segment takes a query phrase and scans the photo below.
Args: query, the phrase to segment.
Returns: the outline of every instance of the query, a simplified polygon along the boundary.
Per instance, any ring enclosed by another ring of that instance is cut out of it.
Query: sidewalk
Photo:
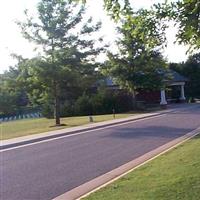
[[[186,104],[182,104],[180,105],[174,106],[169,106],[169,109],[166,110],[162,110],[154,112],[142,114],[138,114],[133,116],[124,118],[111,120],[102,122],[94,123],[92,123],[80,126],[69,128],[47,132],[25,136],[12,139],[4,140],[0,141],[0,150],[9,148],[22,145],[28,144],[33,142],[37,142],[49,139],[52,139],[66,136],[68,135],[80,133],[97,129],[102,128],[108,127],[114,125],[125,123],[137,120],[153,117],[158,116],[169,113],[179,111],[193,107],[198,104],[191,104],[193,105]]]

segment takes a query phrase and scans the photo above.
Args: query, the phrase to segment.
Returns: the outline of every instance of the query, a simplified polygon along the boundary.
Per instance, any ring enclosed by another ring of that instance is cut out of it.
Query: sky
[[[30,58],[38,54],[34,50],[34,44],[30,43],[22,37],[19,27],[15,23],[16,20],[23,21],[24,19],[24,10],[27,9],[31,11],[34,15],[36,12],[36,6],[39,0],[7,0],[1,2],[0,11],[0,23],[1,27],[0,36],[0,73],[2,73],[6,70],[8,70],[9,66],[12,66],[16,64],[16,60],[14,60],[9,54],[15,53],[22,56],[26,58]],[[105,13],[102,7],[103,0],[88,0],[88,14],[92,16],[96,21],[101,20],[102,22],[102,27],[101,34],[105,36],[105,41],[113,44],[116,37],[116,32],[114,29],[114,24]],[[186,47],[174,44],[176,30],[173,26],[167,31],[168,47],[162,53],[169,62],[179,62],[187,60],[186,51]],[[151,6],[153,3],[162,2],[165,0],[136,0],[132,3],[136,9],[144,7],[146,8]]]

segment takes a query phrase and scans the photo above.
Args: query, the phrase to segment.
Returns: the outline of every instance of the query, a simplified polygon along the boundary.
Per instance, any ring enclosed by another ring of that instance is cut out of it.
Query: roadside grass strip
[[[200,135],[197,136],[182,144],[170,151],[164,154],[131,172],[118,180],[106,186],[84,198],[84,200],[170,200],[200,200]]]
[[[73,127],[90,123],[89,121],[89,117],[87,116],[80,116],[78,117],[71,117],[61,118],[61,123],[66,125],[64,126],[53,127],[51,126],[55,124],[54,119],[38,118],[40,119],[31,119],[19,120],[7,122],[2,122],[0,125],[0,140],[12,139],[13,138],[30,135],[44,132],[56,130]],[[99,115],[93,116],[94,123],[96,122],[100,122],[114,119],[112,114],[107,114],[109,115]],[[131,113],[126,113],[116,114],[115,117],[116,119],[129,117],[140,113],[129,112]]]

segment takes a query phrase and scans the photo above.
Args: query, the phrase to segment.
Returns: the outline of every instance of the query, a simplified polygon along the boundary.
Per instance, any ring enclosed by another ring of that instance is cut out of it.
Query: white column
[[[181,85],[181,93],[180,100],[185,100],[187,98],[185,98],[184,85]]]
[[[167,105],[166,97],[165,94],[165,90],[163,89],[161,89],[161,93],[159,94],[161,94],[161,98],[160,105]]]

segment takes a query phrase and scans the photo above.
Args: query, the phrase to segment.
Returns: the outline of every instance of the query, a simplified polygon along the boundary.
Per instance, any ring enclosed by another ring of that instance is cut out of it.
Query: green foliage
[[[75,115],[91,115],[104,114],[113,113],[113,108],[116,113],[126,112],[131,110],[132,109],[131,96],[128,94],[124,92],[120,91],[112,91],[105,89],[99,89],[97,93],[89,96],[89,95],[84,94],[83,96],[79,97],[74,106],[75,111]]]
[[[79,99],[75,102],[74,109],[75,115],[91,115],[92,113],[92,102],[89,96],[88,96],[84,94],[82,96],[78,98]]]
[[[15,114],[28,104],[28,101],[26,93],[24,88],[18,83],[17,78],[19,74],[20,73],[18,69],[11,67],[10,68],[10,69],[0,76],[0,114],[8,115],[13,114]]]
[[[161,35],[160,38],[161,33],[155,31],[154,36],[150,33],[156,28],[154,27],[149,31],[144,27],[149,26],[145,23],[151,24],[150,19],[148,16],[148,11],[140,10],[137,14],[135,14],[129,18],[125,21],[122,21],[122,26],[118,28],[119,32],[121,35],[120,39],[117,42],[119,53],[115,55],[111,53],[108,54],[109,61],[105,65],[103,72],[104,73],[114,78],[115,81],[121,86],[129,90],[134,93],[137,88],[152,89],[157,89],[163,87],[163,73],[165,72],[165,68],[166,64],[160,53],[156,49],[161,45],[163,40]]]
[[[131,94],[124,91],[114,91],[107,89],[109,90],[104,89],[100,89],[97,94],[93,98],[93,111],[95,114],[99,114],[112,113],[114,108],[114,110],[117,114],[118,113],[126,112],[132,110],[132,98]]]
[[[93,113],[96,114],[101,114],[112,113],[112,110],[116,108],[117,107],[116,102],[117,93],[113,92],[115,91],[111,91],[104,89],[100,89],[97,93],[97,94],[92,97]]]
[[[148,11],[148,16],[155,19],[151,20],[152,23],[154,21],[153,27],[156,24],[161,23],[164,29],[168,26],[168,21],[174,21],[178,28],[177,40],[180,44],[189,45],[189,52],[191,52],[195,49],[200,49],[200,28],[199,24],[200,18],[200,0],[183,0],[171,1],[167,0],[163,3],[155,3]],[[123,1],[115,0],[104,0],[104,7],[107,12],[116,22],[118,21],[132,16],[133,12],[129,0],[121,0]],[[152,25],[143,27],[150,30]],[[155,30],[160,29],[158,25]],[[165,33],[163,31],[163,37],[165,37]],[[151,31],[151,35],[155,33]],[[86,3],[86,0],[81,2]],[[133,4],[134,7],[134,1]]]
[[[127,13],[129,12],[131,8],[130,9],[130,5],[129,0],[122,0],[124,1],[118,0],[103,0],[104,4],[104,7],[107,12],[111,17],[113,20],[118,21],[120,18],[122,14]],[[83,4],[84,4],[88,1],[86,0],[72,0],[72,2],[79,2]]]
[[[54,116],[54,110],[53,105],[48,102],[44,102],[46,103],[42,104],[41,109],[42,107],[42,116],[47,117],[45,118],[52,119]]]
[[[38,9],[38,18],[30,17],[27,11],[25,11],[26,17],[26,21],[17,23],[21,27],[23,36],[43,48],[44,56],[32,59],[25,63],[28,76],[27,79],[30,83],[32,96],[41,103],[47,102],[51,98],[49,106],[53,102],[55,118],[56,118],[56,124],[60,124],[60,109],[61,101],[67,98],[69,93],[71,93],[71,89],[76,87],[81,88],[85,88],[93,82],[96,75],[95,69],[98,65],[94,62],[95,58],[103,49],[102,47],[95,48],[95,41],[91,37],[92,34],[100,29],[102,23],[92,24],[92,19],[90,18],[84,22],[82,21],[85,10],[83,6],[80,6],[76,3],[71,1],[55,0],[41,0],[38,4],[37,11]]]
[[[138,88],[143,89],[149,89],[154,90],[159,89],[164,86],[163,83],[164,74],[166,69],[166,64],[159,51],[162,48],[166,45],[166,41],[165,32],[167,26],[161,18],[157,18],[156,11],[155,9],[148,10],[146,9],[140,9],[135,12],[131,9],[129,5],[125,12],[121,12],[122,17],[121,21],[121,25],[118,29],[119,33],[121,34],[120,38],[117,42],[119,53],[115,55],[111,53],[108,53],[109,60],[103,72],[107,75],[113,77],[118,84],[124,88],[128,89],[134,94]],[[128,5],[127,1],[124,5]]]
[[[11,114],[15,112],[16,111],[17,103],[17,95],[14,93],[10,93],[5,90],[1,88],[0,89],[0,114]]]
[[[187,61],[185,63],[181,63],[177,64],[173,63],[170,65],[171,68],[175,70],[189,79],[187,84],[186,85],[186,95],[190,98],[194,99],[195,98],[200,98],[200,53],[196,54],[195,54],[189,57]]]
[[[200,0],[179,0],[177,1],[166,1],[163,3],[158,3],[153,6],[148,12],[148,17],[151,17],[150,23],[154,21],[154,25],[161,23],[164,30],[167,26],[167,21],[174,21],[178,27],[177,40],[180,44],[189,45],[189,51],[193,51],[193,49],[200,49],[200,28],[199,24],[200,18]],[[124,18],[124,14],[125,12],[129,17],[131,8],[128,0],[121,1],[115,0],[104,0],[104,4],[106,9],[111,15],[114,19]],[[148,26],[148,25],[143,27],[151,30],[152,24]],[[155,27],[155,31],[161,27],[159,26]],[[153,30],[150,34],[154,34]],[[163,36],[165,35],[163,31]]]
[[[199,24],[200,18],[200,4],[199,0],[179,0],[177,1],[172,2],[166,1],[165,3],[161,4],[160,3],[153,5],[156,9],[157,14],[156,15],[158,19],[159,19],[176,22],[175,23],[178,28],[178,32],[176,36],[178,43],[186,45],[190,46],[189,47],[188,52],[193,52],[193,50],[198,49],[200,48],[200,28]]]
[[[176,5],[177,10],[176,15],[176,21],[179,27],[179,30],[177,36],[179,43],[184,43],[182,44],[190,45],[190,49],[193,47],[199,50],[200,46],[200,1],[198,0],[183,0],[181,1],[179,0]]]
[[[155,48],[157,49],[163,47],[167,44],[166,43],[165,31],[168,26],[161,20],[157,18],[155,9],[148,10],[146,9],[139,9],[138,11],[134,12],[129,12],[129,14],[124,16],[123,23],[123,29],[124,33],[125,31],[129,32],[132,38],[138,38],[139,41],[145,46],[146,50],[151,50]]]
[[[116,21],[118,21],[122,15],[127,14],[129,13],[131,9],[130,5],[129,0],[120,1],[118,0],[104,0],[104,7],[105,9],[111,17],[113,19]]]

